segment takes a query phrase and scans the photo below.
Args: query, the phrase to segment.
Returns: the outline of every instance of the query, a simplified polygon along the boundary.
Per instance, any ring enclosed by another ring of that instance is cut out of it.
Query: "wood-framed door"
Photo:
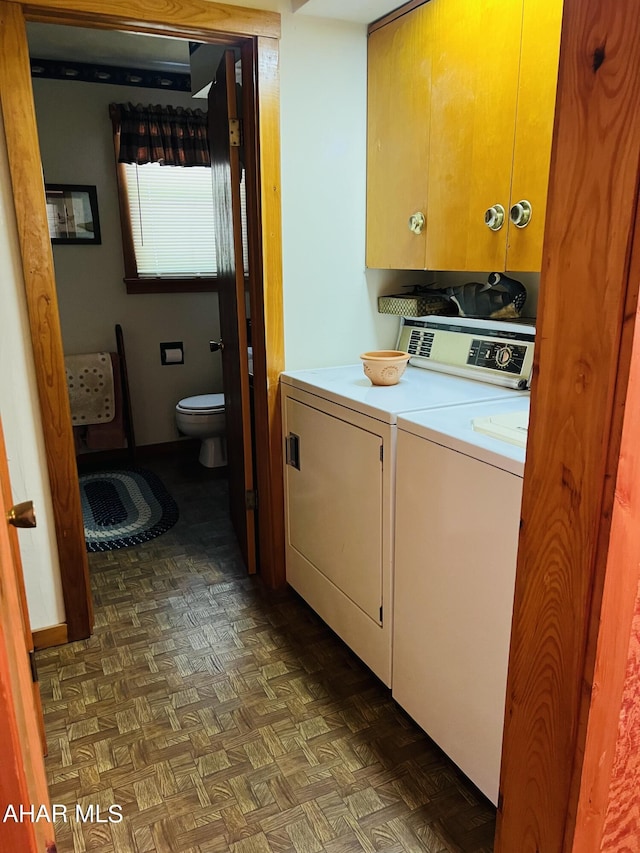
[[[235,49],[229,49],[224,52],[208,95],[209,138],[215,214],[216,245],[219,287],[218,291],[222,345],[223,382],[225,390],[225,407],[230,516],[246,566],[250,574],[256,573],[255,506],[247,497],[253,493],[253,463],[246,319],[245,278],[242,241],[241,194],[242,165],[240,161],[240,135],[235,136],[235,144],[231,145],[231,121],[239,121],[241,106],[238,102]]]
[[[242,42],[253,71],[253,102],[245,111],[246,130],[255,146],[254,187],[251,202],[257,225],[250,296],[254,330],[254,382],[257,447],[257,477],[260,494],[260,568],[266,583],[275,587],[284,582],[284,525],[278,377],[284,365],[280,197],[279,94],[279,57],[280,15],[200,0],[187,0],[177,6],[158,7],[154,0],[141,0],[134,9],[122,0],[46,0],[34,5],[0,0],[0,106],[3,116],[22,261],[25,290],[51,492],[69,641],[90,636],[92,613],[76,465],[66,387],[51,246],[49,240],[25,24],[26,20],[152,33],[207,42]]]
[[[32,647],[16,532],[9,527],[7,514],[13,505],[2,427],[0,422],[0,563],[0,716],[2,720],[0,727],[0,818],[4,818],[0,832],[3,850],[19,850],[25,853],[43,853],[47,843],[55,841],[53,825],[45,820],[33,822],[19,819],[20,806],[29,810],[30,804],[43,805],[51,815],[43,757],[43,723],[39,692],[32,678],[28,652]],[[13,806],[13,812],[8,812],[9,806]]]

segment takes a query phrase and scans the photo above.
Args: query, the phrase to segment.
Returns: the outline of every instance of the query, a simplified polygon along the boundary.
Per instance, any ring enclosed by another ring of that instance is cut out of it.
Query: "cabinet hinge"
[[[381,443],[379,453],[380,458],[380,462],[383,463],[384,453],[384,447]]]
[[[28,652],[30,668],[31,670],[32,682],[37,683],[38,681],[38,674],[35,655],[35,651],[33,650]]]
[[[379,612],[379,620],[381,624],[383,621],[383,607],[381,604]]]
[[[245,506],[247,510],[256,510],[257,506],[258,499],[257,490],[253,489],[254,490],[245,490]]]
[[[240,119],[229,119],[229,141],[231,147],[240,147],[241,143],[241,124]]]

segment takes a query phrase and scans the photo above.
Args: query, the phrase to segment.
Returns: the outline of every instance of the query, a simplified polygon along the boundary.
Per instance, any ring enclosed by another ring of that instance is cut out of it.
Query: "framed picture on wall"
[[[96,187],[87,185],[45,184],[47,214],[50,236],[53,244],[84,244],[95,245],[101,243]]]

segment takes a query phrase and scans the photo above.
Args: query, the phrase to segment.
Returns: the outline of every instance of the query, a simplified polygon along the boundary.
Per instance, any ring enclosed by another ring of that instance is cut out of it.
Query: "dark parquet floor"
[[[68,822],[55,824],[59,852],[144,853],[338,853],[424,851],[431,853],[487,853],[492,850],[495,811],[392,700],[389,692],[293,592],[270,593],[244,573],[226,509],[226,484],[189,461],[152,464],[180,505],[181,519],[170,532],[139,547],[89,555],[96,616],[95,633],[89,640],[38,652],[38,658],[49,747],[47,766],[52,803],[67,805]],[[76,804],[99,806],[101,822],[75,819]],[[108,822],[108,807],[121,805],[123,821]]]

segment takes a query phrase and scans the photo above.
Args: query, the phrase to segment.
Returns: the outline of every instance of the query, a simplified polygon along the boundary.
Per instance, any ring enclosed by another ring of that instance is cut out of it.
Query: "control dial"
[[[503,346],[498,349],[495,354],[495,359],[496,363],[499,368],[506,368],[510,363],[512,359],[513,355],[513,349],[509,346]]]

